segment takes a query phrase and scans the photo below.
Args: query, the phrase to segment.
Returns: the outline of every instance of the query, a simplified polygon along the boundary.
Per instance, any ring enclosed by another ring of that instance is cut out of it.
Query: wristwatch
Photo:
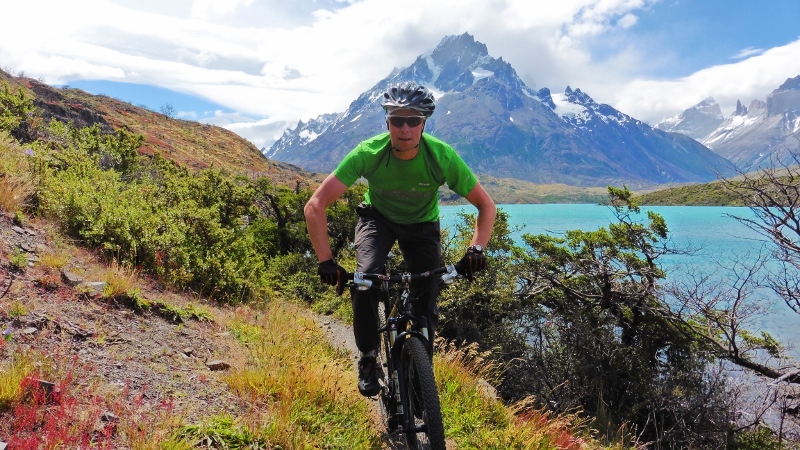
[[[468,252],[472,252],[483,253],[484,249],[481,245],[473,245],[467,248]]]

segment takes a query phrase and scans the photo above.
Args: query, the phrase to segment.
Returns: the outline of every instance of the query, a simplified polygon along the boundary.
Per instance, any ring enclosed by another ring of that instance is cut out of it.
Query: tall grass
[[[9,410],[14,403],[19,402],[22,398],[22,380],[26,378],[34,369],[33,361],[29,353],[21,351],[12,353],[9,359],[0,364],[0,412]],[[5,335],[2,335],[0,343],[0,351],[5,345]]]
[[[268,412],[259,424],[253,424],[255,434],[274,445],[286,449],[325,448],[376,448],[381,435],[370,427],[371,412],[367,403],[355,390],[355,378],[351,362],[346,355],[333,349],[317,325],[289,304],[273,302],[261,313],[245,310],[230,322],[230,328],[237,339],[249,348],[253,362],[250,366],[229,375],[226,380],[232,389],[255,404],[264,405]]]
[[[116,260],[102,270],[100,274],[95,275],[96,279],[103,280],[106,284],[103,295],[107,298],[130,294],[137,291],[138,281],[138,274],[136,270],[128,266],[118,263]]]
[[[440,341],[434,364],[435,373],[439,387],[446,435],[457,443],[459,449],[562,449],[575,450],[580,449],[601,448],[579,434],[587,432],[584,424],[575,416],[553,417],[525,402],[508,407],[493,395],[491,384],[498,381],[502,369],[490,360],[487,353],[478,352],[475,346],[460,348]]]
[[[29,166],[30,155],[17,143],[4,132],[0,131],[0,168],[0,210],[11,213],[15,213],[22,210],[29,204],[31,197],[35,191],[35,183],[30,175]]]

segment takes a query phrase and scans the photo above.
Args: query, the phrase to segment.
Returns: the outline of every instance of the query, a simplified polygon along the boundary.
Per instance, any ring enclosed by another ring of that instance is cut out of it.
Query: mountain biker
[[[410,81],[390,87],[383,95],[382,107],[385,111],[388,131],[361,142],[343,159],[335,170],[322,182],[305,206],[304,212],[311,241],[319,261],[318,272],[323,282],[337,287],[337,294],[341,294],[346,283],[346,271],[333,260],[327,229],[326,208],[338,200],[361,176],[367,180],[368,188],[364,202],[357,206],[358,222],[355,232],[357,271],[383,273],[386,257],[397,240],[409,273],[419,273],[434,269],[442,265],[439,218],[438,189],[445,184],[477,208],[478,214],[471,243],[465,255],[456,265],[458,272],[472,281],[476,272],[485,269],[486,261],[483,251],[489,240],[496,214],[495,204],[462,159],[451,146],[423,131],[426,121],[435,110],[435,98],[428,89]],[[351,288],[355,341],[360,352],[358,389],[363,396],[375,396],[379,391],[375,355],[379,344],[377,302],[377,292],[373,290],[361,291]],[[411,283],[412,314],[427,317],[428,336],[433,339],[438,320],[437,289],[436,280]]]

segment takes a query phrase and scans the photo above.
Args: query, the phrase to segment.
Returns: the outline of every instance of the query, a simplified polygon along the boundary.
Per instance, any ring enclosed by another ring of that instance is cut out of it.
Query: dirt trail
[[[345,349],[350,353],[354,371],[357,371],[357,364],[359,357],[359,352],[356,346],[352,326],[338,319],[328,316],[324,316],[314,315],[314,319],[325,333],[331,345],[338,349]],[[366,400],[372,405],[372,419],[375,429],[380,430],[384,429],[383,419],[378,402],[377,397],[373,397]],[[397,435],[384,436],[383,445],[382,449],[406,449],[404,437]],[[353,389],[358,389],[354,384]]]

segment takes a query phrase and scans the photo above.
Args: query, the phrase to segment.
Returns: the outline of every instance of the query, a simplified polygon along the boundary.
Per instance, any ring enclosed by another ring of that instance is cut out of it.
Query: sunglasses
[[[387,116],[389,123],[393,126],[397,128],[401,128],[404,124],[408,124],[411,129],[420,125],[424,122],[424,117],[420,116],[393,116],[389,115],[391,116]]]

